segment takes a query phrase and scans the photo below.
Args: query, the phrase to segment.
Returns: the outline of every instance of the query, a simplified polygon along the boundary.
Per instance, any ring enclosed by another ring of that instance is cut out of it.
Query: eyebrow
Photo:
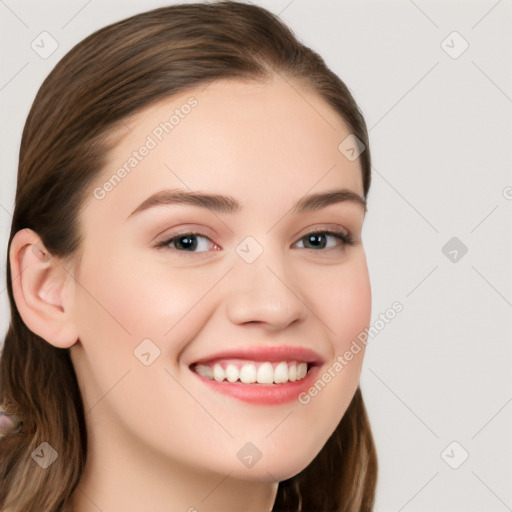
[[[180,189],[164,189],[153,194],[136,207],[127,218],[127,220],[142,212],[158,206],[179,205],[188,205],[206,208],[216,212],[232,214],[240,212],[242,208],[241,204],[234,198],[230,196],[187,191]],[[336,203],[348,202],[358,204],[362,206],[365,213],[367,210],[367,204],[365,199],[353,191],[346,189],[339,189],[326,192],[313,194],[301,198],[294,204],[291,210],[292,214],[297,214],[319,210]]]

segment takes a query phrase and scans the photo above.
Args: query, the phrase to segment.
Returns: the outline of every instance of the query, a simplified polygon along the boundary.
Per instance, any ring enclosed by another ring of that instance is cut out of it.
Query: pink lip
[[[297,399],[300,394],[307,391],[313,384],[319,371],[320,366],[313,366],[308,372],[305,378],[300,381],[290,382],[282,384],[246,384],[239,382],[230,383],[226,381],[220,382],[208,379],[194,372],[195,376],[212,389],[221,393],[242,401],[255,404],[268,405],[274,405],[292,401]]]
[[[222,352],[203,358],[190,366],[195,376],[212,389],[221,393],[242,401],[255,404],[274,405],[292,401],[296,399],[300,393],[305,392],[313,383],[324,360],[320,355],[309,349],[297,347],[276,346],[278,347],[249,347],[242,349]],[[230,383],[226,381],[220,382],[208,379],[196,373],[192,368],[197,364],[211,363],[224,359],[243,359],[253,361],[267,361],[271,362],[282,361],[289,361],[308,362],[309,371],[304,379],[298,381],[281,384],[246,384],[239,382]]]

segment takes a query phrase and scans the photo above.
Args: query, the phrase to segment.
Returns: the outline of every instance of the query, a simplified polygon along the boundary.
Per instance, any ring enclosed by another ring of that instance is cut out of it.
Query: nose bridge
[[[306,309],[296,282],[293,277],[293,269],[286,265],[285,256],[277,248],[263,247],[258,248],[253,240],[248,239],[243,241],[237,248],[238,255],[235,260],[227,306],[228,314],[233,323],[260,322],[276,328],[283,328],[297,320],[304,319]]]

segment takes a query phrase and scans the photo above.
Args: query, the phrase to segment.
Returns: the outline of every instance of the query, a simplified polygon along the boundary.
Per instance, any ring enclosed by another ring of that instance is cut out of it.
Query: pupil
[[[194,250],[197,246],[197,240],[194,240],[193,237],[187,236],[182,236],[177,239],[178,244],[182,246],[187,249],[191,249]],[[185,241],[185,243],[182,242]]]
[[[314,247],[315,245],[315,243],[319,243],[321,238],[324,236],[322,235],[318,235],[314,234],[308,236],[308,239],[311,244],[312,241],[313,245]],[[317,245],[316,247],[318,247]],[[323,247],[323,244],[322,245]]]

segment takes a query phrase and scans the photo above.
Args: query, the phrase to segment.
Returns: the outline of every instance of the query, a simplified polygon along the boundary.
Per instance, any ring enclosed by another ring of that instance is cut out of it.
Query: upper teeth
[[[282,383],[299,380],[305,377],[307,373],[307,363],[303,362],[279,362],[275,363],[267,362],[249,362],[239,365],[232,363],[228,363],[224,366],[219,363],[215,363],[212,367],[205,364],[199,364],[194,367],[195,372],[206,378],[220,382],[226,380],[230,382],[235,382],[239,380],[243,383],[258,383],[263,384]]]

